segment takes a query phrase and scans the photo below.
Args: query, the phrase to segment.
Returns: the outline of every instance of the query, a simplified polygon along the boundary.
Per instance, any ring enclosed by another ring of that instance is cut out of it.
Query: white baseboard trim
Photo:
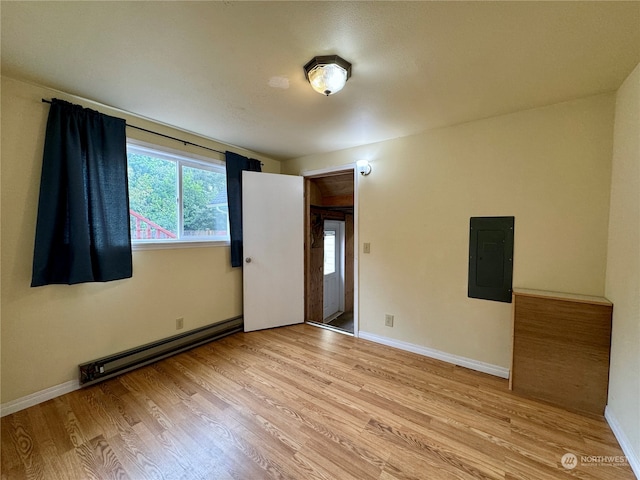
[[[371,341],[425,356],[485,373],[507,379],[509,378],[510,369],[468,358],[459,356],[422,346],[362,331],[359,331],[359,338]]]
[[[19,411],[76,390],[80,389],[79,380],[75,379],[37,392],[0,405],[0,418]]]
[[[611,411],[608,405],[605,408],[605,417],[624,453],[632,470],[637,478],[640,479],[640,458],[637,453],[633,450],[629,440],[617,419]]]

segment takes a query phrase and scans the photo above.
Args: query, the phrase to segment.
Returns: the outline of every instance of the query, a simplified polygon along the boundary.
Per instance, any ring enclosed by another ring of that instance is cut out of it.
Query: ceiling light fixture
[[[347,80],[351,75],[351,64],[337,55],[330,55],[326,56],[316,56],[304,66],[305,76],[315,91],[327,96],[337,93],[343,88]]]

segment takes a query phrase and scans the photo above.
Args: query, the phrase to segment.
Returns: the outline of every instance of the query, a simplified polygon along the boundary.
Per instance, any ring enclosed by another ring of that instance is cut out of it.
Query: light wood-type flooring
[[[604,419],[583,416],[516,396],[508,391],[508,381],[309,325],[299,325],[266,331],[237,334],[88,388],[76,391],[3,418],[1,422],[1,479],[41,478],[46,479],[328,479],[332,480],[457,479],[634,479],[630,466],[582,462],[581,456],[623,456],[622,452]],[[561,465],[561,457],[568,452],[577,455],[577,466],[569,471]]]

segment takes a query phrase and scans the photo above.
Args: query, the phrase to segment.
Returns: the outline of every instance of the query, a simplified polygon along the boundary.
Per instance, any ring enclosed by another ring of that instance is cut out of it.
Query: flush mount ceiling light
[[[327,96],[337,93],[343,88],[347,80],[351,75],[351,64],[337,55],[331,55],[327,56],[316,56],[304,66],[305,76],[315,91]]]

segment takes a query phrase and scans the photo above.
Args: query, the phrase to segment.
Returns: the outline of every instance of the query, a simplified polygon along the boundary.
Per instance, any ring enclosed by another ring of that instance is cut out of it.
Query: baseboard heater
[[[85,387],[157,361],[201,345],[224,337],[243,330],[243,317],[240,316],[174,336],[89,362],[79,365],[80,375],[80,386]]]

